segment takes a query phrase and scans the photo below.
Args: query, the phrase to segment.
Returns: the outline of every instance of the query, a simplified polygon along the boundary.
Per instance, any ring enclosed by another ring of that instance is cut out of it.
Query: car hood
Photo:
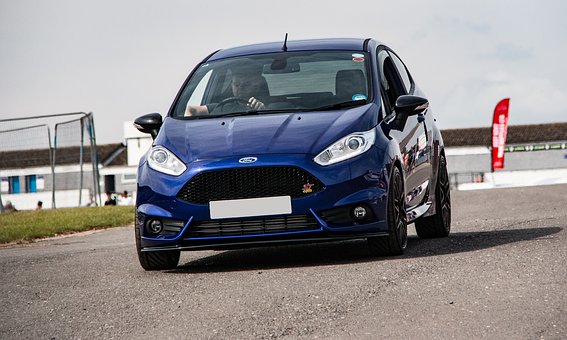
[[[266,154],[288,154],[292,153],[316,155],[332,143],[350,133],[368,130],[377,124],[379,111],[377,105],[370,103],[359,107],[343,110],[267,114],[235,117],[198,119],[194,120],[177,119],[169,117],[165,118],[155,143],[166,147],[187,163],[197,160],[242,156],[252,156]]]

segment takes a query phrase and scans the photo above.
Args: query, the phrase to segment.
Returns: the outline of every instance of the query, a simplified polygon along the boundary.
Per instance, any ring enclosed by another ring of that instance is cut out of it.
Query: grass
[[[0,244],[13,242],[20,243],[24,243],[32,241],[36,239],[77,232],[104,228],[130,225],[134,223],[134,206],[105,206],[103,207],[93,207],[67,208],[51,210],[31,211],[22,211],[0,214]]]

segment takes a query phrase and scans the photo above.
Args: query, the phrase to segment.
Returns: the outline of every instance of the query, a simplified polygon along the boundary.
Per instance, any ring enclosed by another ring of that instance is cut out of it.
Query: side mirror
[[[429,103],[427,99],[421,97],[410,95],[402,95],[397,98],[394,109],[396,113],[396,117],[394,121],[394,129],[401,131],[403,131],[408,118],[410,116],[424,113],[429,106]],[[419,122],[422,122],[424,118],[422,115],[418,117]]]
[[[397,98],[395,105],[395,110],[397,114],[401,113],[409,116],[422,113],[429,107],[429,103],[427,99],[418,96],[408,95],[402,95]]]
[[[144,133],[148,133],[155,139],[163,123],[161,114],[157,113],[151,113],[139,117],[135,120],[134,125],[140,132]]]

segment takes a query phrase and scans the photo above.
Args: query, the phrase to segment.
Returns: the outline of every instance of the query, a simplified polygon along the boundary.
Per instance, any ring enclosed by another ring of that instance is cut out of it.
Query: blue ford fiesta
[[[450,233],[451,214],[450,193],[443,142],[428,101],[397,54],[380,42],[370,39],[326,39],[270,43],[239,47],[214,52],[199,64],[187,78],[165,119],[159,114],[144,115],[135,121],[136,128],[154,137],[153,146],[139,162],[135,234],[139,261],[145,270],[171,269],[178,265],[181,250],[224,249],[239,247],[270,246],[287,243],[366,239],[371,252],[377,255],[402,255],[407,243],[407,224],[414,222],[418,236],[423,238],[444,237]]]

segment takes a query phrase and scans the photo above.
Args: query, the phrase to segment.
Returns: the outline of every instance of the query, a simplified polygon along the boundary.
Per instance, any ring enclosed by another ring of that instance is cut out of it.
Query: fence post
[[[56,209],[56,201],[55,197],[56,185],[55,183],[56,179],[55,174],[55,159],[57,132],[57,126],[55,126],[55,130],[54,143],[52,147],[51,141],[51,137],[49,125],[47,128],[48,134],[50,162],[52,175],[52,209]]]
[[[93,176],[94,186],[93,186],[95,193],[95,203],[100,206],[102,205],[100,187],[100,181],[98,167],[98,156],[96,150],[93,146],[96,146],[96,142],[94,122],[92,112],[90,112],[87,114],[89,125],[89,132],[91,155],[91,161],[93,169]]]
[[[80,123],[81,128],[80,147],[80,175],[79,196],[79,202],[78,206],[81,207],[82,203],[82,199],[83,179],[83,154],[84,134],[84,120],[85,119],[81,118]]]

